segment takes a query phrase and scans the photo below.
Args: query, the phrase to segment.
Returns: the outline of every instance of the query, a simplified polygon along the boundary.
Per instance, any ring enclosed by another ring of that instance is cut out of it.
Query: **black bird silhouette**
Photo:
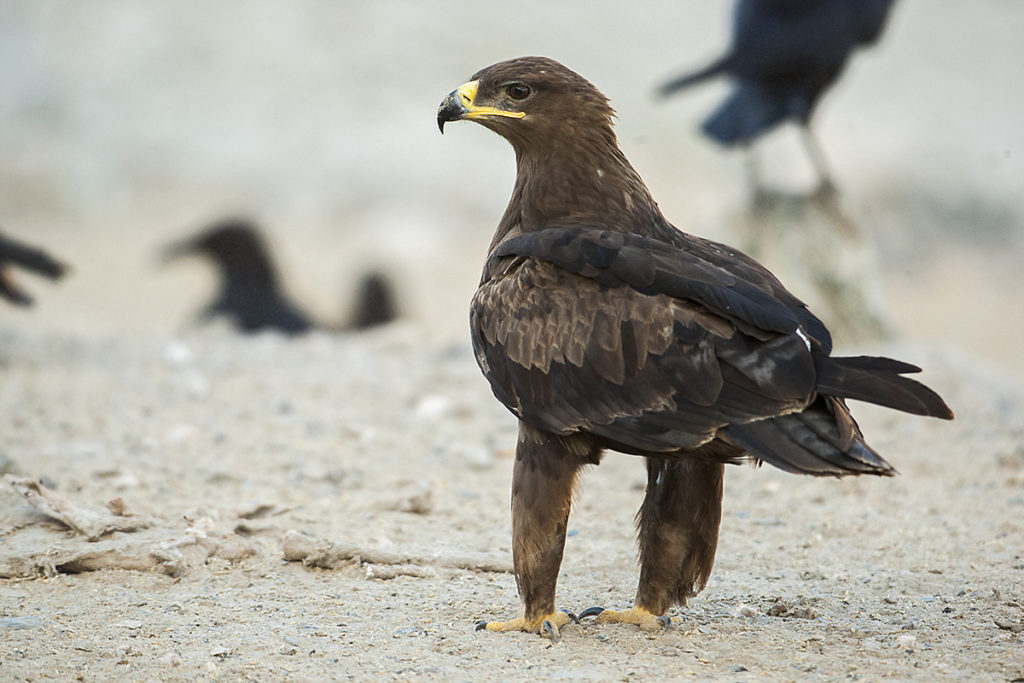
[[[218,297],[200,313],[200,320],[205,321],[220,315],[227,317],[241,332],[250,333],[271,329],[290,335],[298,335],[319,327],[325,329],[363,329],[388,322],[397,317],[395,299],[390,282],[384,275],[374,272],[365,275],[357,287],[357,297],[354,316],[348,325],[332,328],[318,324],[283,293],[277,272],[266,243],[259,229],[248,219],[232,218],[215,223],[192,238],[170,246],[164,253],[165,261],[199,253],[208,257],[217,265],[221,282]]]
[[[725,146],[745,145],[782,122],[789,120],[799,124],[808,154],[819,176],[821,189],[831,189],[833,185],[822,150],[810,132],[809,124],[819,98],[840,76],[852,52],[859,46],[875,43],[883,29],[894,0],[739,0],[735,6],[732,30],[732,45],[726,54],[700,70],[676,78],[659,87],[658,92],[663,97],[722,74],[734,80],[734,86],[728,97],[702,124],[703,132]],[[757,188],[756,170],[751,159],[750,173]]]
[[[397,302],[391,282],[382,272],[371,272],[363,276],[357,287],[357,295],[356,306],[350,322],[350,327],[356,329],[365,329],[390,322],[398,316]]]
[[[0,296],[16,305],[27,306],[32,303],[31,297],[16,284],[9,271],[9,266],[17,266],[53,280],[61,279],[67,270],[67,266],[53,258],[44,251],[4,236],[0,234]]]
[[[252,222],[244,219],[227,219],[214,224],[193,238],[169,247],[164,254],[166,260],[193,254],[206,255],[217,265],[220,278],[220,291],[216,299],[200,313],[200,320],[207,321],[219,315],[227,317],[241,331],[248,333],[271,329],[292,335],[308,332],[313,326],[309,317],[292,303],[281,290],[277,273],[262,235]]]

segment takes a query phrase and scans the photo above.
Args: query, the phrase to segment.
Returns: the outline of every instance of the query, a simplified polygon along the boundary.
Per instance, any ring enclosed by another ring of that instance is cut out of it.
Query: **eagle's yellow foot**
[[[606,610],[600,607],[591,607],[580,613],[579,618],[596,616],[596,623],[620,623],[636,625],[642,630],[650,632],[662,632],[668,630],[671,625],[671,617],[667,615],[657,616],[643,608],[637,606],[625,611]]]
[[[476,624],[476,630],[502,631],[524,631],[538,634],[549,637],[557,643],[560,639],[560,628],[571,621],[578,624],[579,620],[576,615],[566,610],[562,610],[544,615],[537,619],[531,620],[521,617],[506,622],[491,622],[481,621]]]

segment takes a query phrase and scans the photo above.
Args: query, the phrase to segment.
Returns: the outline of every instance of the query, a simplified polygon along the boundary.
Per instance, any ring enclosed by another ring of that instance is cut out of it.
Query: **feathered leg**
[[[555,610],[555,589],[564,546],[574,484],[581,466],[596,462],[600,452],[582,440],[572,441],[533,430],[521,424],[512,481],[513,564],[518,588],[523,605],[523,616],[506,622],[479,622],[477,628],[498,631],[521,630],[547,635],[557,640],[559,636],[558,629],[576,616]]]
[[[695,595],[703,589],[711,573],[717,547],[723,491],[724,465],[715,461],[694,459],[674,460],[647,458],[648,478],[647,494],[638,516],[638,530],[641,570],[635,605],[658,615],[663,614],[674,604],[685,605],[687,598]]]
[[[597,621],[635,624],[645,630],[661,630],[668,627],[670,620],[665,614],[673,604],[686,605],[686,599],[702,590],[708,580],[714,561],[721,518],[721,503],[723,491],[724,466],[719,462],[694,458],[681,460],[649,457],[647,461],[648,476],[647,493],[637,517],[641,569],[638,589],[633,609],[626,611],[588,609],[581,616],[598,613]]]

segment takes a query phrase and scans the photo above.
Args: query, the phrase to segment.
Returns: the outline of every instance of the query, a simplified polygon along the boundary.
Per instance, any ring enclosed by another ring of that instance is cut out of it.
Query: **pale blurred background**
[[[341,319],[350,301],[348,289],[366,267],[379,266],[395,275],[404,311],[434,339],[468,342],[466,313],[489,239],[511,189],[515,160],[506,143],[477,125],[451,125],[442,138],[434,122],[437,103],[481,66],[526,53],[549,55],[583,74],[608,95],[618,112],[620,142],[674,224],[688,231],[730,242],[729,223],[746,201],[742,155],[724,152],[699,135],[698,126],[726,89],[718,82],[661,104],[651,94],[657,83],[714,56],[726,46],[732,1],[684,0],[638,3],[604,0],[506,3],[296,0],[265,2],[3,0],[0,8],[0,230],[43,246],[72,264],[73,273],[58,285],[22,278],[37,300],[31,311],[0,307],[0,326],[35,325],[72,335],[179,334],[213,287],[213,272],[201,263],[157,264],[158,248],[226,214],[250,214],[268,229],[289,290],[324,320]],[[848,212],[879,245],[887,299],[900,336],[978,357],[1024,380],[1024,306],[1015,291],[1024,283],[1024,4],[1017,0],[900,0],[879,45],[855,55],[845,76],[821,104],[815,128],[828,154]],[[791,130],[765,142],[780,186],[798,188],[811,177]]]

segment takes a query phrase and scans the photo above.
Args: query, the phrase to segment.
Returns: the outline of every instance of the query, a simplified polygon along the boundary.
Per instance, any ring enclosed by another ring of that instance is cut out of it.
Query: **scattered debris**
[[[22,630],[33,629],[42,627],[43,623],[39,617],[33,616],[25,617],[6,617],[0,618],[0,630]]]
[[[222,527],[206,517],[187,522],[188,526],[182,528],[179,515],[173,521],[130,514],[124,501],[118,497],[109,501],[106,507],[80,503],[56,493],[37,480],[6,475],[3,479],[11,486],[0,489],[0,519],[4,529],[4,542],[0,547],[0,578],[51,576],[109,569],[124,569],[138,571],[154,571],[177,577],[213,558],[235,562],[254,555],[256,550],[248,539],[229,530],[238,521],[234,519]],[[76,534],[70,537],[63,527],[70,528]]]
[[[159,660],[164,666],[179,667],[182,665],[183,661],[180,655],[173,651],[168,651]]]
[[[395,501],[391,508],[396,511],[422,515],[430,514],[433,508],[433,497],[431,489],[427,488],[423,488],[410,493]]]
[[[761,615],[756,608],[741,602],[733,611],[733,616],[746,617],[756,617]]]
[[[771,617],[813,619],[817,618],[818,614],[812,607],[816,600],[810,599],[804,599],[797,602],[791,603],[781,598],[774,598],[772,605],[765,610],[765,615]]]
[[[995,623],[998,628],[1009,631],[1013,633],[1021,633],[1024,629],[1024,622],[1019,622],[1015,623],[997,619]]]
[[[917,639],[915,635],[909,634],[904,634],[897,636],[896,641],[898,646],[904,649],[913,649]]]
[[[395,551],[343,545],[310,536],[295,530],[290,530],[284,534],[283,545],[284,556],[287,561],[300,561],[307,566],[331,569],[354,565],[373,565],[371,578],[391,578],[398,575],[423,576],[423,568],[438,568],[500,573],[512,573],[512,566],[507,558],[493,555],[477,554],[444,557],[428,556],[418,556]],[[390,566],[392,574],[377,565]]]
[[[142,516],[124,514],[124,502],[117,499],[107,508],[77,503],[51,490],[35,479],[19,477],[7,473],[3,479],[33,507],[45,515],[63,523],[72,529],[87,536],[88,540],[95,541],[106,535],[116,531],[130,532],[149,527],[152,521]]]

